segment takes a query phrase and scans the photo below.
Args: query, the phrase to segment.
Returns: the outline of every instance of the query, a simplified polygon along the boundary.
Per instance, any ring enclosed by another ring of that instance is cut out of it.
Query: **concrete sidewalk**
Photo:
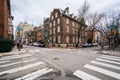
[[[100,54],[110,55],[115,56],[120,56],[120,46],[116,48],[113,50],[108,48],[108,46],[104,46],[104,47],[105,48],[101,49],[98,50]]]
[[[26,52],[24,49],[21,49],[19,52],[18,50],[15,46],[12,50],[13,51],[8,52],[4,52],[0,53],[0,57],[13,55]]]

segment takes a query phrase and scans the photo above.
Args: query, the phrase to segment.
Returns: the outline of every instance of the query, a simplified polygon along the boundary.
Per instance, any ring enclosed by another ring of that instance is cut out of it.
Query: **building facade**
[[[35,27],[34,29],[36,33],[36,40],[34,41],[39,42],[40,42],[44,40],[43,34],[44,36],[43,27],[44,26],[38,26],[40,27]]]
[[[10,4],[10,0],[0,0],[0,37],[7,38],[13,38],[13,25],[11,24],[13,19],[13,17],[11,15],[11,9]]]
[[[29,42],[33,39],[31,37],[33,36],[31,34],[33,30],[33,25],[29,24],[25,22],[24,23],[22,22],[17,25],[21,28],[22,28],[22,31],[23,29],[21,36],[22,34],[22,40],[25,44],[29,44]],[[16,32],[16,34],[17,34],[17,33]],[[16,38],[17,38],[17,37],[16,36]]]
[[[44,34],[44,39],[46,46],[49,42],[49,35],[48,37],[49,32],[48,27],[49,29],[49,18],[44,18],[44,30],[43,28]]]
[[[54,9],[51,13],[49,20],[48,37],[49,35],[49,45],[58,46],[64,46],[62,47],[67,46],[75,46],[76,42],[77,44],[78,38],[78,29],[80,26],[80,22],[79,22],[77,17],[72,14],[69,13],[69,9],[68,6],[65,10],[59,9]],[[86,39],[86,27],[82,26],[80,33],[80,38],[79,40],[80,44],[86,43],[84,42],[88,41],[84,39]]]

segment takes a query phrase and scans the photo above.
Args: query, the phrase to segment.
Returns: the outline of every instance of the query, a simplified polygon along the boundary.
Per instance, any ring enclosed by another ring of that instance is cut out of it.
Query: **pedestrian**
[[[21,43],[19,39],[18,38],[16,44],[17,42],[17,48],[20,52],[21,47],[20,49],[20,43]]]
[[[104,45],[105,44],[101,43],[101,47],[103,50],[104,46]]]

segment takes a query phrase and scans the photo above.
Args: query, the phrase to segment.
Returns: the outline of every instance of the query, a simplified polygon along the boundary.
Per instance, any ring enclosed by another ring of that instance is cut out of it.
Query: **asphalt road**
[[[41,64],[38,64],[38,66],[31,67],[30,69],[19,71],[19,75],[17,71],[14,73],[12,73],[0,76],[1,79],[5,79],[6,76],[8,78],[6,79],[11,79],[11,80],[16,78],[19,77],[23,76],[32,72],[39,70],[39,69],[48,67],[53,69],[53,72],[57,72],[58,73],[56,74],[51,72],[51,73],[35,79],[38,80],[82,80],[80,79],[87,80],[119,80],[120,78],[120,57],[111,56],[107,55],[99,54],[97,53],[101,53],[97,50],[101,47],[97,47],[81,48],[75,49],[57,48],[42,48],[38,47],[28,46],[24,45],[23,52],[15,55],[23,55],[27,54],[31,56],[31,58],[29,56],[26,58],[29,60],[31,60],[32,57],[34,59],[38,59],[35,61],[28,62],[24,63],[23,61],[24,61],[23,57],[22,59],[23,64],[21,63],[17,65],[11,66],[10,66],[6,68],[1,67],[0,71],[2,72],[6,69],[18,67],[20,65],[22,66],[31,64],[37,62],[44,62],[44,63],[41,67]],[[17,62],[15,61],[11,60],[14,62]],[[0,64],[1,66],[4,64]],[[58,74],[59,71],[60,74]],[[21,62],[21,57],[20,60]],[[6,64],[8,64],[7,62]],[[17,77],[14,77],[15,76]]]

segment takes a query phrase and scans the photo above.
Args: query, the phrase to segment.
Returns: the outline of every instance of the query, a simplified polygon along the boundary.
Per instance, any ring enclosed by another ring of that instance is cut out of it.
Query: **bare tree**
[[[91,38],[91,44],[93,41],[94,30],[96,29],[96,27],[102,19],[104,15],[104,13],[98,14],[99,13],[95,13],[93,14],[89,14],[88,19],[87,17],[87,21],[92,33]]]
[[[77,40],[76,46],[77,48],[79,44],[80,34],[81,30],[80,32],[82,26],[85,26],[85,18],[87,14],[87,12],[88,12],[90,7],[88,3],[85,1],[81,7],[79,8],[78,13],[79,21],[79,25],[77,35],[78,39]]]

